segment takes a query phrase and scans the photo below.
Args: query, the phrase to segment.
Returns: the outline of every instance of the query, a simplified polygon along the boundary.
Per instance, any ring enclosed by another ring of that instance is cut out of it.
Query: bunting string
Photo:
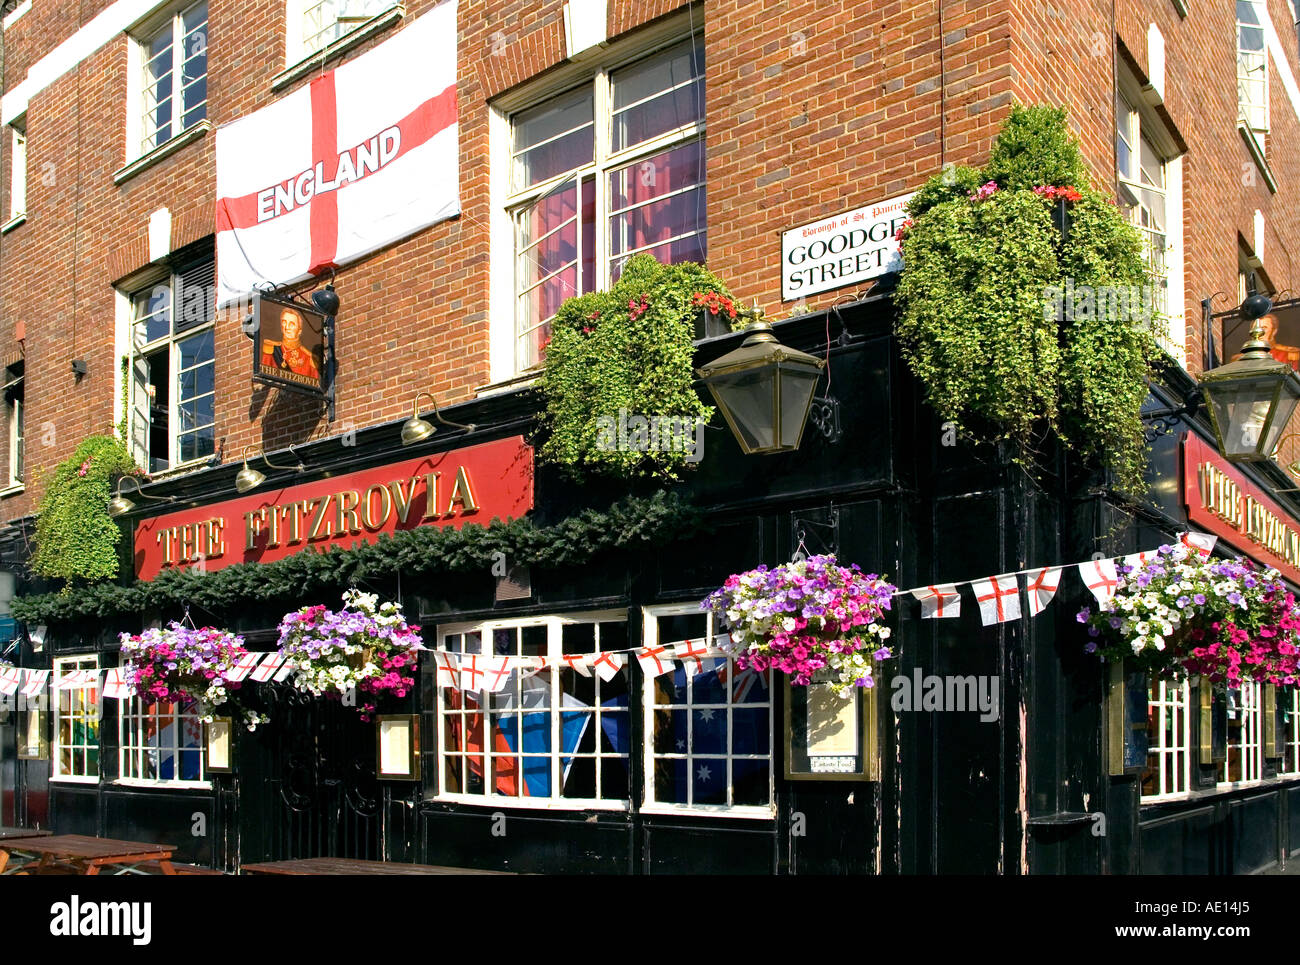
[[[572,670],[575,674],[608,682],[624,670],[633,657],[646,677],[657,677],[675,670],[679,664],[692,676],[715,671],[724,682],[732,653],[719,643],[729,637],[724,632],[706,640],[689,640],[562,656],[509,656],[420,648],[433,657],[437,687],[474,692],[501,693],[516,672],[523,678],[552,669]],[[1040,615],[1056,597],[1064,571],[1074,567],[1086,588],[1102,603],[1114,595],[1120,581],[1117,562],[1137,567],[1158,556],[1156,550],[1071,564],[1039,566],[972,580],[895,590],[894,596],[910,596],[921,604],[921,619],[960,618],[963,585],[971,590],[985,627],[1022,618],[1022,590],[1030,617]],[[121,667],[74,670],[54,678],[57,691],[98,687],[104,674],[103,698],[122,700],[133,696]],[[247,652],[227,679],[282,682],[295,668],[277,652]],[[0,670],[0,696],[22,695],[31,699],[45,691],[52,671],[3,666]],[[1217,536],[1183,532],[1178,541],[1206,557],[1213,551]],[[753,686],[743,673],[737,676],[737,685]],[[762,674],[750,674],[766,687]]]

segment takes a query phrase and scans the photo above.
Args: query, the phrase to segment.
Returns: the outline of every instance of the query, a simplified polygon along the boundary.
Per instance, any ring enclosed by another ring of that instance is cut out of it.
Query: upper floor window
[[[25,214],[27,201],[27,139],[25,129],[25,118],[21,118],[10,125],[11,149],[10,192],[9,218],[12,220]]]
[[[1122,210],[1143,235],[1145,255],[1155,288],[1152,301],[1155,312],[1162,316],[1168,315],[1169,261],[1169,242],[1167,220],[1169,201],[1165,161],[1143,129],[1141,115],[1122,94],[1117,93],[1116,104],[1117,129],[1116,135],[1117,176]]]
[[[515,369],[522,372],[542,359],[551,321],[563,301],[574,295],[606,288],[618,278],[628,257],[646,251],[664,263],[706,260],[704,124],[704,50],[702,40],[693,37],[629,63],[598,69],[591,80],[513,114],[507,208],[514,234],[513,295],[515,310]]]
[[[214,310],[213,261],[210,255],[131,295],[129,407],[129,433],[134,459],[152,473],[214,454]]]
[[[140,39],[144,69],[139,154],[144,155],[207,118],[207,50],[209,42],[207,0],[200,2],[176,11],[149,35]]]
[[[1236,0],[1238,44],[1238,86],[1239,120],[1253,134],[1262,154],[1264,148],[1264,136],[1269,127],[1268,94],[1268,63],[1262,17],[1268,15],[1255,0]]]
[[[53,776],[87,782],[97,781],[99,776],[99,751],[100,731],[98,657],[91,655],[55,659],[52,677],[54,704],[54,719]],[[75,681],[70,679],[74,673],[79,675]]]
[[[301,56],[307,56],[317,52],[342,38],[393,6],[392,0],[299,0],[297,13],[291,9],[290,15],[300,17],[302,35]]]
[[[23,374],[25,365],[21,361],[5,369],[4,399],[7,412],[8,436],[8,485],[13,486],[23,485],[24,469],[24,381]]]

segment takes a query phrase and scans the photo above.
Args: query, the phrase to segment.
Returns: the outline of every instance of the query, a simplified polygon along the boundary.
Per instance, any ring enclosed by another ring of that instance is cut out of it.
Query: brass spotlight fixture
[[[235,481],[235,487],[238,493],[243,494],[262,484],[267,477],[261,472],[250,468],[248,462],[248,453],[252,446],[246,446],[243,451],[243,466],[236,476]],[[306,467],[299,458],[297,466],[282,466],[272,463],[268,457],[263,453],[260,458],[269,467],[278,470],[304,472]],[[289,446],[289,452],[297,458],[297,454]]]
[[[461,424],[444,418],[439,412],[436,399],[431,392],[419,392],[413,402],[413,414],[403,425],[401,431],[401,440],[404,447],[427,439],[436,432],[436,427],[419,416],[418,404],[421,398],[428,397],[433,403],[433,413],[437,420],[443,424],[468,431],[473,431],[477,428],[476,424]]]
[[[176,502],[176,496],[153,496],[143,493],[141,489],[139,479],[133,476],[124,476],[118,483],[116,494],[108,503],[108,512],[111,517],[116,517],[128,512],[135,507],[135,503],[122,495],[122,487],[125,482],[130,481],[134,482],[138,495],[144,498],[161,501]]]

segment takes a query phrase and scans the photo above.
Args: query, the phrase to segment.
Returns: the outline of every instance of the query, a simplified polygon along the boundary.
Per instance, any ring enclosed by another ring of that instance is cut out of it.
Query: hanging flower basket
[[[208,627],[195,629],[173,622],[163,629],[149,629],[138,635],[120,634],[121,656],[124,663],[124,677],[131,692],[145,703],[195,701],[198,717],[209,723],[223,705],[234,702],[245,726],[251,731],[268,718],[237,705],[231,694],[242,686],[240,682],[228,677],[247,652],[241,637],[224,630]]]
[[[1244,681],[1293,686],[1300,681],[1300,606],[1275,569],[1261,570],[1247,559],[1205,558],[1182,544],[1161,546],[1155,557],[1139,567],[1121,563],[1117,568],[1120,582],[1113,597],[1095,612],[1087,606],[1078,615],[1079,622],[1087,624],[1090,640],[1085,649],[1109,660],[1125,660],[1164,679],[1180,679],[1188,675],[1203,675],[1215,683],[1237,688]]]
[[[885,643],[891,632],[882,622],[896,588],[874,574],[862,574],[858,566],[842,567],[831,554],[784,564],[770,570],[765,566],[728,577],[724,585],[706,598],[700,607],[717,613],[730,631],[730,641],[722,645],[736,658],[739,668],[762,672],[772,667],[791,676],[794,684],[807,685],[815,673],[830,684],[835,693],[842,696],[852,686],[874,687],[873,665],[893,655]]]
[[[376,700],[387,693],[403,698],[415,684],[414,674],[422,642],[418,626],[407,625],[398,604],[391,602],[380,603],[375,595],[350,590],[343,594],[344,609],[334,613],[322,605],[307,607],[285,615],[280,624],[279,652],[294,670],[291,680],[296,690],[338,700],[354,689],[363,698],[358,705],[362,720],[368,721],[376,709]]]

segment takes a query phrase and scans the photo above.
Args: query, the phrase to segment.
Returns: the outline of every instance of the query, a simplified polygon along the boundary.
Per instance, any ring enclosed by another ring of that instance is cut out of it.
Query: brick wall
[[[1147,71],[1146,25],[1156,22],[1166,40],[1165,110],[1190,149],[1185,162],[1186,278],[1190,357],[1199,360],[1199,297],[1221,289],[1236,297],[1237,236],[1252,240],[1255,208],[1267,218],[1266,270],[1278,288],[1293,285],[1291,258],[1300,248],[1296,232],[1297,119],[1273,67],[1269,158],[1280,185],[1276,195],[1249,173],[1249,155],[1235,128],[1235,26],[1230,6],[1196,3],[1185,21],[1167,0],[1120,3],[1114,23],[1109,2],[846,2],[706,0],[690,10],[706,42],[708,261],[746,304],[755,300],[774,318],[790,309],[780,301],[780,232],[796,225],[914,189],[945,162],[980,164],[1013,100],[1067,102],[1097,183],[1114,186],[1112,73],[1117,52],[1130,54],[1138,73]],[[149,213],[165,205],[172,213],[172,249],[212,233],[215,135],[211,132],[117,187],[112,176],[124,163],[128,39],[121,35],[31,99],[28,111],[28,221],[0,238],[0,356],[15,354],[14,325],[26,325],[28,486],[25,493],[0,500],[0,519],[31,512],[41,476],[89,433],[108,431],[114,417],[114,282],[146,266]],[[462,216],[421,232],[339,272],[338,421],[331,426],[313,401],[249,384],[249,345],[234,318],[219,319],[216,348],[217,437],[229,462],[246,446],[268,449],[404,416],[416,391],[428,388],[444,404],[468,398],[489,381],[488,101],[564,63],[563,0],[461,0],[458,19]],[[210,0],[209,117],[216,127],[276,100],[270,81],[284,66],[285,3]],[[105,0],[76,11],[40,2],[5,34],[5,90],[13,90],[32,64],[107,5]],[[609,0],[610,41],[685,7],[679,0]],[[1269,0],[1293,72],[1300,73],[1285,0]],[[813,310],[854,294],[845,288],[808,300]],[[90,375],[76,382],[68,363],[86,358]],[[428,0],[407,3],[407,21],[432,8]],[[387,30],[347,54],[350,58],[392,36]],[[8,138],[0,146],[8,172]],[[7,176],[0,202],[7,213]]]

